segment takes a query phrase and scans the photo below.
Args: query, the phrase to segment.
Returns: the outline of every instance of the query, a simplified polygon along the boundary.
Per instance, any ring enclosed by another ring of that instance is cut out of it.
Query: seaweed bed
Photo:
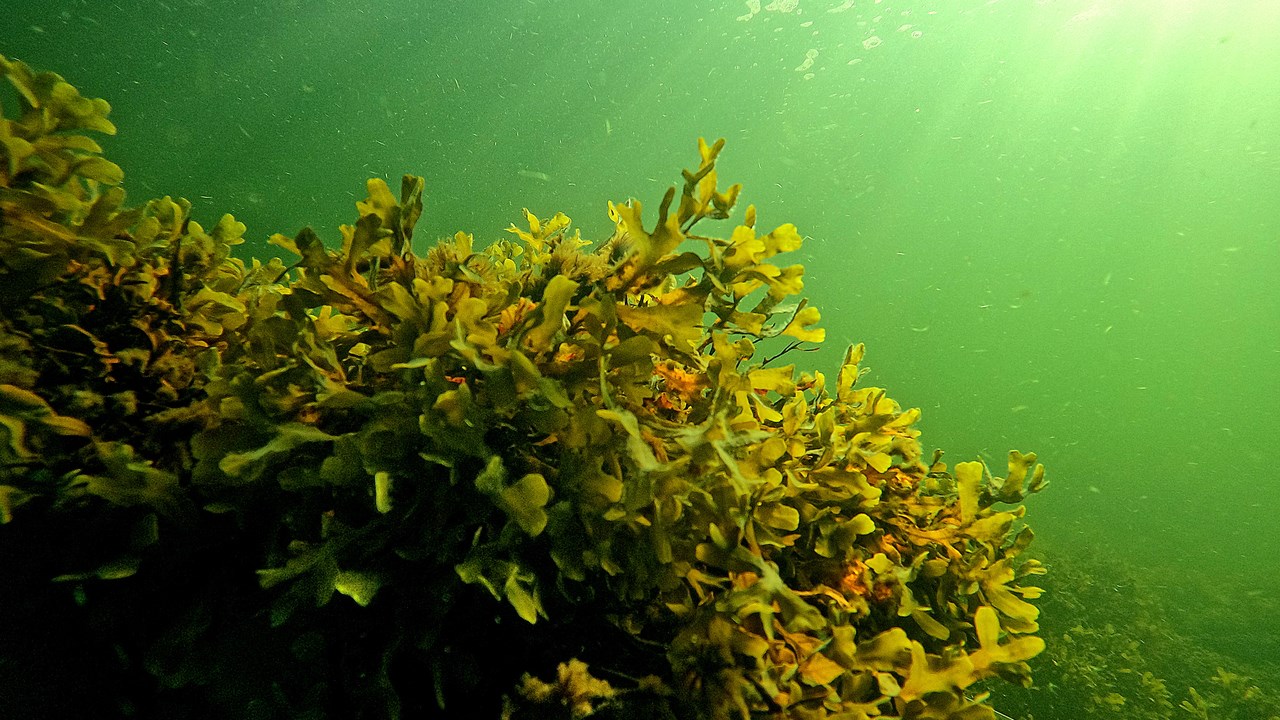
[[[1083,717],[1167,720],[1178,718],[1210,718],[1214,720],[1255,720],[1280,718],[1280,637],[1265,629],[1265,619],[1277,618],[1280,608],[1272,594],[1206,576],[1200,580],[1133,565],[1114,553],[1050,547],[1040,557],[1051,569],[1044,599],[1041,631],[1047,642],[1046,651],[1034,661],[1035,683],[1029,687],[1001,691],[1001,711],[1023,720],[1066,720]]]

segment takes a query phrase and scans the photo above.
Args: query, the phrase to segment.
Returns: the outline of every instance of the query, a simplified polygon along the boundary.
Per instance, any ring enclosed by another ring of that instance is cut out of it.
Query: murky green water
[[[926,445],[944,447],[953,461],[980,455],[998,464],[1007,448],[1038,451],[1054,484],[1030,508],[1046,560],[1065,570],[1044,609],[1054,662],[1090,654],[1094,687],[1070,693],[1048,686],[1068,670],[1043,662],[1046,686],[1016,699],[1034,717],[1196,717],[1189,687],[1235,697],[1208,717],[1249,717],[1265,705],[1243,699],[1249,686],[1214,670],[1250,677],[1272,709],[1280,692],[1280,478],[1275,455],[1280,427],[1280,123],[1280,3],[1258,0],[1029,0],[658,2],[220,2],[197,0],[9,3],[1,11],[0,52],[64,75],[87,95],[109,98],[121,134],[106,144],[135,200],[167,193],[191,198],[201,220],[230,210],[249,225],[250,253],[268,255],[267,236],[311,224],[332,241],[370,175],[422,174],[428,185],[422,239],[467,230],[492,240],[527,207],[544,217],[563,209],[593,238],[608,234],[605,200],[655,200],[694,158],[696,137],[727,137],[720,177],[743,183],[765,226],[794,221],[810,237],[803,251],[811,300],[823,310],[830,346],[800,359],[832,372],[847,342],[867,342],[871,377],[906,405],[923,407]],[[1142,671],[1166,682],[1170,708],[1160,705]]]

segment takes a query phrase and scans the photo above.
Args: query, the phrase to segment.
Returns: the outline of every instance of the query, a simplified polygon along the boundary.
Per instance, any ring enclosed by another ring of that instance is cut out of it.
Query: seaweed
[[[1,531],[37,597],[74,597],[75,609],[24,611],[64,630],[63,649],[93,638],[117,655],[107,674],[136,689],[103,701],[124,715],[206,706],[252,716],[626,717],[638,712],[681,718],[994,718],[983,678],[1030,684],[1029,660],[1043,650],[1032,579],[1045,568],[1023,554],[1032,539],[1021,502],[1047,485],[1034,453],[1010,452],[1003,478],[978,461],[947,466],[938,450],[926,458],[914,425],[921,415],[862,382],[863,345],[851,346],[833,377],[772,362],[825,339],[820,311],[802,298],[804,266],[778,262],[803,243],[793,224],[760,231],[754,206],[726,237],[703,233],[704,223],[731,218],[742,188],[719,189],[715,165],[725,143],[698,141],[698,164],[662,197],[652,226],[639,200],[608,205],[613,235],[593,245],[560,213],[544,219],[528,211],[506,238],[481,248],[464,232],[415,254],[412,229],[422,210],[423,178],[405,176],[398,194],[376,177],[332,250],[312,229],[270,240],[292,259],[247,263],[232,254],[245,228],[228,214],[206,232],[183,201],[166,197],[126,210],[118,169],[76,130],[112,131],[106,102],[84,99],[59,77],[5,59],[0,66],[24,100],[18,120],[3,120],[0,261],[5,299],[0,311]],[[757,361],[759,343],[787,341],[782,353]]]

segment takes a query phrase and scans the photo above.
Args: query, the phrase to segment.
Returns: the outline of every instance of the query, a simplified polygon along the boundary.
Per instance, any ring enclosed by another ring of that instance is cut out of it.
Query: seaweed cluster
[[[774,363],[789,351],[824,339],[818,310],[801,298],[803,266],[776,264],[803,241],[790,223],[762,232],[753,206],[725,238],[701,233],[704,221],[729,219],[742,188],[719,189],[715,164],[724,142],[700,143],[698,165],[661,199],[655,225],[645,225],[640,201],[609,205],[614,234],[593,246],[563,216],[525,216],[509,237],[481,248],[464,232],[415,254],[412,229],[421,213],[422,178],[405,176],[398,195],[376,177],[334,250],[309,229],[271,241],[295,259],[245,262],[231,254],[245,227],[226,214],[207,231],[169,196],[126,209],[120,171],[82,131],[113,132],[105,101],[85,99],[59,76],[0,58],[0,69],[19,92],[19,115],[0,126],[0,541],[23,589],[0,597],[63,636],[45,646],[100,653],[96,702],[125,715],[162,710],[170,717],[196,716],[198,705],[250,717],[579,717],[993,719],[993,709],[973,684],[989,676],[1029,684],[1028,660],[1043,650],[1029,578],[1044,568],[1022,555],[1032,538],[1021,502],[1046,484],[1035,455],[1011,452],[1003,478],[978,461],[947,466],[936,451],[926,459],[914,424],[920,415],[861,382],[863,346],[850,347],[834,377]],[[757,361],[760,342],[786,343],[779,355]]]

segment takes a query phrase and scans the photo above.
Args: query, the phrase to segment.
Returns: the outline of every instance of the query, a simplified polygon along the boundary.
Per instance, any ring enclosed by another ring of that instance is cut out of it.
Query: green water
[[[1032,500],[1030,517],[1046,553],[1111,558],[1140,569],[1141,596],[1168,608],[1171,631],[1242,664],[1279,662],[1280,481],[1276,453],[1280,422],[1280,5],[1269,0],[766,1],[756,14],[743,2],[552,2],[143,1],[127,2],[5,1],[0,52],[65,76],[87,95],[109,98],[121,134],[104,145],[125,170],[130,196],[185,195],[207,225],[228,210],[249,225],[249,254],[269,256],[268,235],[312,225],[332,243],[369,175],[427,177],[427,210],[418,232],[423,241],[463,229],[491,241],[527,207],[544,217],[563,209],[592,239],[608,236],[605,200],[656,199],[694,161],[697,136],[728,138],[719,176],[743,184],[765,227],[794,221],[809,238],[802,252],[809,297],[823,311],[829,346],[795,361],[832,373],[847,341],[868,344],[869,381],[924,412],[924,441],[957,461],[981,455],[999,469],[1006,449],[1036,450],[1048,466],[1052,488]]]

